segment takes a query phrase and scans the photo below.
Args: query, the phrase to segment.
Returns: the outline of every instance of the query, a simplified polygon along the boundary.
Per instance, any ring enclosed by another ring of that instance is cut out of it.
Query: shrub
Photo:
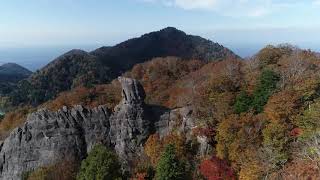
[[[156,179],[159,180],[185,180],[185,175],[186,173],[184,169],[185,169],[185,165],[179,160],[176,154],[175,146],[171,144],[170,144],[166,146],[165,150],[162,154],[160,159],[157,165],[156,174]]]
[[[154,168],[152,166],[143,164],[139,166],[136,171],[134,175],[134,180],[150,180],[154,179],[155,173]]]
[[[80,170],[77,177],[78,180],[87,180],[91,179],[102,180],[107,180],[111,179],[113,180],[122,179],[121,174],[121,167],[116,155],[111,151],[106,148],[105,146],[101,145],[97,145],[91,151],[86,159],[82,161],[81,165]]]
[[[48,175],[51,170],[51,167],[41,167],[34,171],[29,174],[24,175],[26,176],[25,179],[28,180],[44,180],[48,179]]]
[[[18,108],[16,110],[6,113],[0,123],[0,140],[4,140],[9,134],[12,130],[21,125],[25,122],[27,118],[27,114],[28,114],[34,111],[35,109],[30,107],[24,106],[26,107]]]
[[[44,167],[41,167],[32,172],[27,172],[23,173],[22,178],[22,179],[27,180],[57,180],[55,179],[64,180],[74,180],[76,179],[76,175],[78,168],[78,162],[74,160],[67,158],[66,159],[53,165]]]

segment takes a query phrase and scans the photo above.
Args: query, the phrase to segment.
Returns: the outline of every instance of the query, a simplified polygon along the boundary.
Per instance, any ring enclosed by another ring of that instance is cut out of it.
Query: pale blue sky
[[[188,33],[200,35],[235,49],[243,49],[247,46],[253,45],[261,46],[265,44],[289,42],[307,48],[317,49],[320,44],[320,0],[26,0],[0,0],[0,49],[42,47],[97,47],[101,45],[112,45],[118,42],[152,31],[161,29],[167,26],[174,26]]]

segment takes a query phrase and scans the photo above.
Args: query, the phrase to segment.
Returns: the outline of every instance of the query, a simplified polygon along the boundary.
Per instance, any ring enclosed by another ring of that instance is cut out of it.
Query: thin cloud
[[[140,1],[158,3],[167,6],[185,9],[186,10],[200,10],[213,11],[217,13],[225,16],[238,17],[261,17],[282,9],[297,5],[298,1],[294,0],[290,1],[284,0],[285,1],[271,0],[142,0]],[[312,3],[320,5],[320,0],[316,0]]]
[[[320,6],[320,0],[317,0],[313,1],[313,4],[319,6]]]
[[[218,0],[173,0],[172,3],[173,4],[184,9],[210,9],[216,6],[218,2]]]

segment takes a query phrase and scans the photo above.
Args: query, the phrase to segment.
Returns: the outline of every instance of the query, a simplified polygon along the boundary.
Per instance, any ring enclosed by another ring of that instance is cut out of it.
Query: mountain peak
[[[79,49],[73,49],[64,54],[67,55],[83,55],[87,54],[87,52],[83,50]]]
[[[30,76],[32,72],[25,68],[15,63],[6,63],[2,65],[0,65],[0,83],[6,82],[5,83],[11,82],[9,83],[17,82]],[[1,94],[1,90],[0,88],[0,92]]]
[[[31,74],[32,72],[25,68],[15,63],[6,63],[0,66],[0,74],[15,75],[23,75],[27,76]]]
[[[21,67],[21,66],[15,63],[12,63],[8,62],[10,63],[5,63],[0,66],[4,68],[17,67]]]
[[[200,60],[205,62],[222,60],[229,57],[238,57],[232,51],[219,44],[197,36],[189,35],[173,27],[168,27],[158,31],[151,32],[136,38],[131,39],[110,47],[103,47],[89,53],[81,50],[72,50],[61,56],[56,59],[36,73],[30,78],[31,84],[36,84],[40,87],[44,87],[41,91],[41,95],[34,93],[38,96],[43,97],[38,103],[33,101],[40,98],[30,97],[26,100],[35,104],[41,103],[54,97],[60,92],[69,90],[74,87],[83,85],[96,84],[104,84],[114,79],[130,69],[137,64],[143,63],[157,57],[163,57],[174,56],[186,60],[195,59]],[[36,92],[40,92],[37,88]],[[54,93],[51,89],[55,89]]]
[[[174,27],[167,27],[165,28],[160,30],[160,32],[170,32],[168,33],[173,32],[183,32],[184,34],[184,32]]]
[[[167,27],[158,31],[156,31],[143,35],[143,37],[146,36],[158,35],[158,36],[166,38],[170,38],[173,37],[171,38],[184,37],[188,35],[185,32],[174,27]]]

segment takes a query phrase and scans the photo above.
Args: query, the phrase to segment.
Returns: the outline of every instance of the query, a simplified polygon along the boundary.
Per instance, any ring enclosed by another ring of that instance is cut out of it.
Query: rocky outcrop
[[[38,167],[50,165],[65,158],[72,158],[81,159],[85,157],[88,151],[93,145],[102,140],[108,141],[108,134],[110,127],[108,121],[110,114],[108,110],[103,106],[90,110],[81,106],[77,106],[69,111],[66,107],[57,112],[51,112],[47,110],[40,110],[29,115],[25,124],[11,132],[10,136],[1,144],[0,161],[0,167],[1,179],[10,180],[10,179],[15,180],[20,178],[23,173],[33,170]]]
[[[11,180],[15,180],[20,178],[24,172],[28,172],[40,167],[50,165],[66,158],[71,158],[80,160],[84,158],[95,144],[100,143],[104,144],[115,150],[121,160],[124,170],[130,170],[130,163],[134,160],[135,156],[140,154],[143,150],[143,144],[151,133],[159,133],[161,137],[165,136],[173,130],[177,130],[180,132],[190,136],[194,125],[191,107],[185,107],[172,110],[161,107],[147,105],[144,103],[145,95],[143,88],[139,82],[133,79],[120,77],[119,80],[122,86],[122,93],[123,99],[115,108],[113,112],[103,106],[92,109],[88,109],[82,106],[76,106],[71,109],[64,107],[57,112],[53,112],[43,109],[29,115],[26,122],[22,127],[16,128],[4,142],[0,146],[0,179]]]
[[[81,106],[76,106],[71,109],[64,107],[57,112],[53,112],[43,109],[29,115],[25,124],[21,127],[15,129],[5,141],[0,146],[0,169],[1,179],[19,179],[24,172],[31,171],[39,167],[50,165],[66,158],[83,159],[95,144],[102,143],[110,147],[115,149],[120,158],[124,168],[128,168],[135,155],[141,152],[143,143],[149,135],[152,122],[148,106],[144,103],[145,93],[140,83],[135,80],[121,77],[119,80],[122,86],[122,93],[123,99],[115,108],[113,113],[103,106],[91,110]]]
[[[110,131],[110,138],[115,150],[121,159],[125,166],[125,167],[129,167],[129,163],[133,160],[135,155],[139,154],[142,150],[142,146],[145,141],[149,136],[152,122],[151,117],[148,106],[146,106],[144,102],[145,94],[143,88],[139,82],[135,80],[122,77],[118,79],[122,86],[122,94],[123,98],[119,105],[116,106],[114,110],[115,113],[110,117],[110,122],[111,126]]]
[[[159,120],[155,122],[155,124],[156,132],[161,136],[159,137],[163,137],[167,135],[174,130],[176,130],[181,133],[183,133],[187,135],[190,135],[191,131],[194,126],[193,117],[191,116],[193,111],[191,106],[188,106],[184,107],[166,111],[159,116]]]

